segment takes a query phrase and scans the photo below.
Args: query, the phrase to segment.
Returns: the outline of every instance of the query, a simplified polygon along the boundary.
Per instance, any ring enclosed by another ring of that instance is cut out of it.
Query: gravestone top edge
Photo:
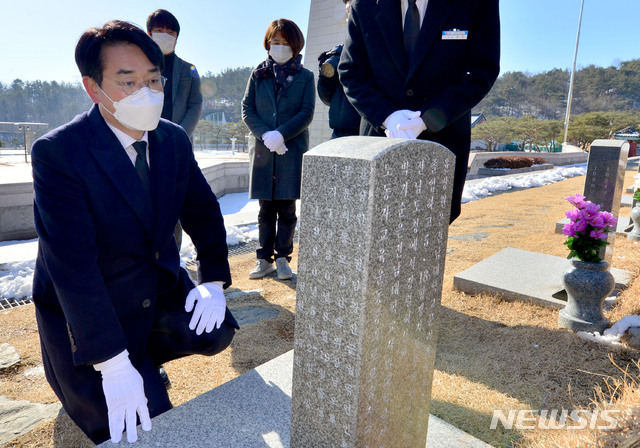
[[[379,137],[351,136],[330,140],[319,145],[308,151],[304,156],[308,158],[312,156],[331,157],[350,159],[368,160],[372,161],[382,157],[388,152],[404,147],[417,148],[423,148],[431,152],[435,151],[449,153],[452,158],[456,156],[444,146],[438,143],[426,140],[391,139]]]
[[[626,144],[627,150],[630,144],[626,141],[618,140],[600,139],[596,139],[591,143],[590,148],[599,147],[608,147],[624,149]]]

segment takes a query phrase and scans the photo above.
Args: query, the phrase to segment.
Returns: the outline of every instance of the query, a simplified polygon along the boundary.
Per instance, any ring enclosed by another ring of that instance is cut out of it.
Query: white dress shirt
[[[132,146],[137,140],[118,129],[113,126],[105,120],[105,122],[113,132],[123,147],[131,161],[134,167],[137,156],[137,152]],[[149,132],[145,131],[142,137],[139,141],[145,141],[147,144],[146,152],[146,156],[147,164],[150,165],[149,150],[148,137],[148,133]]]
[[[426,12],[428,0],[416,0],[416,5],[418,9],[420,18],[420,28],[422,25]],[[404,30],[404,25],[406,14],[408,7],[408,0],[401,0],[402,14],[402,24]]]

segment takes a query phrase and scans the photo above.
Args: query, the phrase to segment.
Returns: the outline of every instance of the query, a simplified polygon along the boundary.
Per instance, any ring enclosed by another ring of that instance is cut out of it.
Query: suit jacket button
[[[408,89],[406,93],[406,95],[410,97],[414,95],[414,91],[412,89]]]
[[[145,299],[144,301],[143,299],[142,306],[144,308],[149,308],[151,305],[151,300],[149,299]]]
[[[155,259],[158,260],[159,260],[160,256],[160,255],[159,251],[156,251],[155,255]]]

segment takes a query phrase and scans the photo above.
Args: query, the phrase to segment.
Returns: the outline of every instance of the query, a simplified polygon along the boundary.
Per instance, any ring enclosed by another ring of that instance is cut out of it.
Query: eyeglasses
[[[148,87],[150,89],[158,92],[163,91],[167,78],[157,75],[146,81],[136,78],[131,77],[120,80],[110,79],[121,87],[124,93],[128,95],[132,95],[136,93],[144,87]]]

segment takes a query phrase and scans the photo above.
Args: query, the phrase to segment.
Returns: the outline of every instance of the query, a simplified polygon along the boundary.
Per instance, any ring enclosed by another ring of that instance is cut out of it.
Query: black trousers
[[[272,262],[274,258],[286,257],[289,262],[293,251],[293,241],[295,229],[297,221],[296,212],[296,200],[259,200],[260,208],[258,216],[259,232],[259,242],[260,246],[256,252],[258,259],[264,259]]]

